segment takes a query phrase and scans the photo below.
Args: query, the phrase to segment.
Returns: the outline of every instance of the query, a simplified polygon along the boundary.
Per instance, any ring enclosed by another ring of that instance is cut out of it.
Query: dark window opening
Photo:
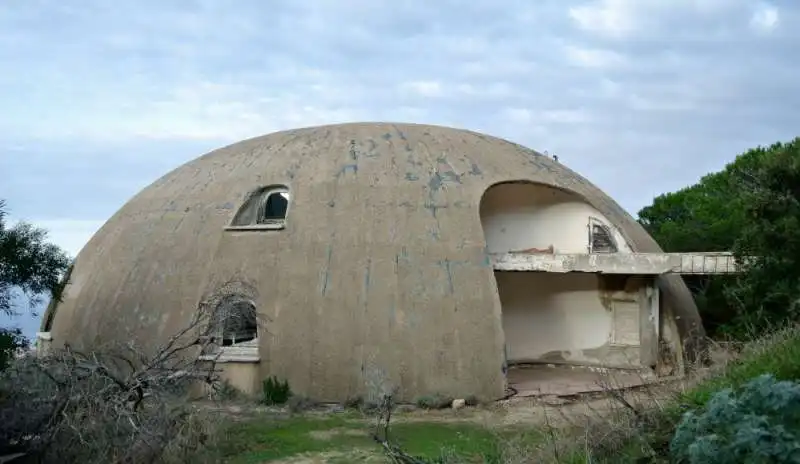
[[[222,346],[229,346],[253,340],[257,338],[258,334],[258,328],[256,310],[255,305],[250,301],[235,297],[231,297],[221,302],[217,308],[216,320],[217,328],[217,343],[221,343]]]
[[[262,207],[258,223],[267,223],[285,220],[288,208],[289,196],[288,192],[282,191],[272,191],[267,195]]]
[[[590,231],[589,242],[590,253],[615,253],[618,251],[617,246],[613,239],[609,230],[607,227],[592,220],[590,220],[589,229]]]

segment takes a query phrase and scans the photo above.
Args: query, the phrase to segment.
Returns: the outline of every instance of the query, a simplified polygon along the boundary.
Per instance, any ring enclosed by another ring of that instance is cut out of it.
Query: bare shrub
[[[202,305],[189,324],[156,349],[144,350],[129,342],[101,347],[85,352],[66,347],[41,357],[26,357],[15,362],[0,378],[0,456],[15,453],[23,453],[33,462],[91,462],[114,463],[197,462],[196,453],[210,442],[213,436],[214,421],[191,404],[189,394],[193,386],[204,383],[215,390],[226,387],[219,379],[214,358],[199,355],[210,352],[212,308]]]

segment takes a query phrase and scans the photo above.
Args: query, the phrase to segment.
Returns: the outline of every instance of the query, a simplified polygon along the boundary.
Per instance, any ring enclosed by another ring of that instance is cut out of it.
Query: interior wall
[[[638,344],[638,325],[628,323],[637,319],[639,312],[636,291],[628,295],[624,292],[611,292],[603,288],[602,276],[584,273],[495,272],[501,305],[508,362],[532,362],[629,365],[636,364],[636,359],[626,359]],[[576,195],[548,187],[527,183],[508,183],[494,186],[487,191],[481,203],[481,218],[489,252],[496,253],[553,247],[554,253],[588,253],[588,225],[590,216],[603,222],[611,231],[620,252],[630,252],[630,248],[616,228],[602,215]]]
[[[604,307],[599,294],[597,277],[593,274],[561,274],[518,272],[496,272],[496,277],[502,308],[504,330],[507,348],[508,362],[520,362],[541,360],[560,361],[592,361],[583,355],[583,351],[601,347],[608,343],[612,327],[611,311]]]
[[[534,248],[545,249],[552,245],[556,253],[588,253],[588,224],[590,216],[598,219],[608,227],[617,243],[619,252],[630,252],[630,248],[616,228],[610,225],[610,221],[576,195],[553,188],[531,183],[503,183],[492,187],[485,193],[479,209],[489,252],[498,253]]]

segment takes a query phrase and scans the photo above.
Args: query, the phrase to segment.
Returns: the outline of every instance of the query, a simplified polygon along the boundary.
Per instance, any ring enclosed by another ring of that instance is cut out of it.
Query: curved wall
[[[555,253],[588,253],[588,225],[590,216],[600,220],[612,233],[620,252],[631,252],[630,247],[622,235],[605,216],[577,195],[554,188],[529,182],[508,182],[495,185],[489,188],[482,198],[480,208],[481,218],[489,252],[496,253],[524,250],[530,248],[545,249],[552,246]]]

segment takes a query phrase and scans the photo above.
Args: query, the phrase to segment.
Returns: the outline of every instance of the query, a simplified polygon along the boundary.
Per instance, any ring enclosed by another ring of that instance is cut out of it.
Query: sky
[[[718,170],[746,149],[796,137],[800,118],[799,2],[788,0],[392,0],[116,0],[2,0],[0,12],[0,197],[7,200],[11,220],[26,220],[49,230],[51,239],[74,256],[102,224],[134,194],[170,170],[210,150],[246,138],[289,128],[353,121],[384,121],[440,124],[484,132],[553,154],[607,192],[633,215],[660,194],[692,184],[708,172]],[[12,320],[29,334],[36,333],[37,319],[29,316]]]

